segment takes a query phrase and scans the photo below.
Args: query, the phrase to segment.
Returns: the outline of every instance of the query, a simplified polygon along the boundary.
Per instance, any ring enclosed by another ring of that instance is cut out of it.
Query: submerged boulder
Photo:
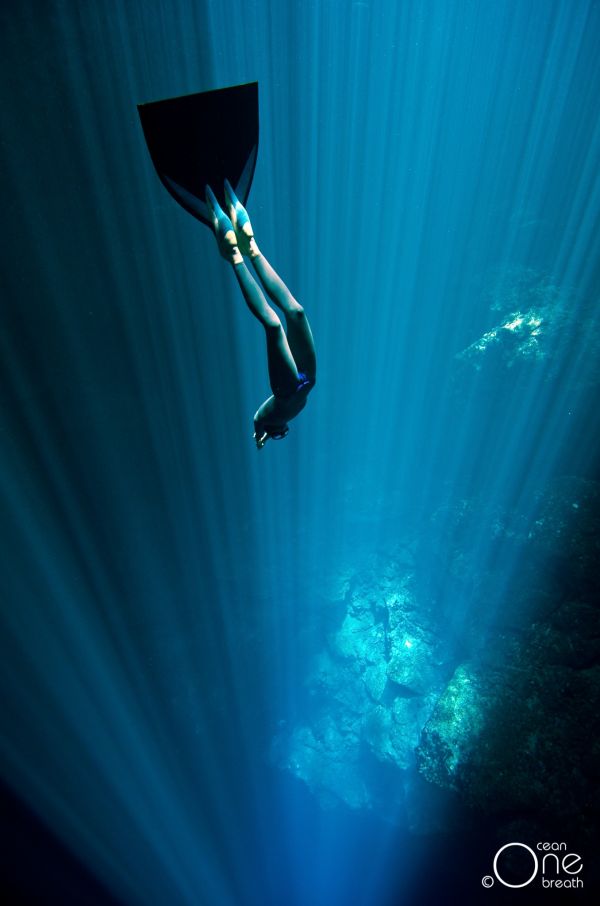
[[[353,808],[368,808],[419,833],[449,829],[453,814],[492,817],[497,829],[536,827],[551,822],[585,835],[600,815],[600,636],[598,632],[600,527],[600,485],[587,479],[561,477],[538,489],[522,510],[506,511],[473,499],[451,499],[435,513],[406,556],[382,558],[356,574],[345,573],[343,596],[336,603],[336,616],[306,678],[307,704],[299,724],[278,734],[272,751],[275,762],[301,779],[326,806],[341,802]],[[434,573],[444,579],[438,584],[427,580]]]
[[[473,371],[492,376],[497,380],[500,373],[521,370],[530,375],[537,369],[545,382],[556,380],[570,351],[579,348],[584,354],[577,370],[576,387],[581,390],[597,387],[600,382],[600,332],[596,314],[597,301],[581,299],[570,289],[557,283],[551,276],[532,269],[515,267],[503,269],[489,276],[483,296],[489,307],[491,327],[456,356],[458,372],[471,380]]]
[[[436,654],[436,642],[429,633],[411,620],[407,620],[389,632],[389,645],[390,649],[387,670],[388,678],[406,694],[424,695],[438,684],[442,663]]]
[[[333,719],[324,714],[311,726],[302,726],[295,728],[284,752],[280,753],[280,766],[285,767],[306,784],[326,808],[342,801],[354,809],[370,806],[370,797],[360,764],[360,752],[359,739],[351,733],[343,732]]]
[[[585,478],[562,476],[540,487],[522,511],[503,512],[477,501],[452,501],[434,516],[426,554],[446,576],[452,577],[452,593],[473,603],[464,618],[465,653],[423,728],[417,752],[417,766],[423,778],[441,789],[451,791],[480,815],[510,815],[526,823],[533,814],[569,825],[590,828],[595,820],[600,758],[600,637],[598,632],[600,528],[600,486]]]
[[[340,801],[353,808],[374,808],[388,814],[391,801],[396,809],[402,809],[405,772],[415,769],[415,750],[419,736],[449,673],[449,667],[439,655],[439,645],[433,621],[427,617],[427,608],[416,601],[413,586],[414,573],[412,560],[403,548],[398,557],[380,562],[373,571],[366,570],[346,584],[345,607],[338,626],[329,635],[326,647],[316,654],[306,684],[312,707],[308,708],[306,723],[276,737],[274,748],[274,760],[305,782],[324,805]],[[421,622],[416,616],[421,611]]]
[[[466,804],[487,815],[535,813],[568,822],[580,818],[592,794],[600,760],[600,668],[596,628],[592,629],[589,606],[575,608],[582,634],[573,645],[563,637],[562,652],[553,624],[534,624],[524,637],[506,647],[504,661],[480,659],[458,667],[424,727],[417,751],[418,768],[425,779],[441,788],[456,792]],[[572,602],[560,606],[553,620],[558,623],[575,615]],[[585,667],[574,666],[574,651],[585,651]],[[572,623],[569,638],[578,637],[577,623]]]

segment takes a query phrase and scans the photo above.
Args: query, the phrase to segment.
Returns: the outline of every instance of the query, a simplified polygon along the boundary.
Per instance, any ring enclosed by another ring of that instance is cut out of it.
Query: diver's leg
[[[313,337],[309,322],[302,305],[296,300],[282,280],[264,256],[260,253],[251,259],[252,263],[261,283],[272,302],[285,313],[288,340],[291,351],[299,371],[303,372],[313,382],[316,377],[316,357]]]
[[[275,396],[288,396],[294,393],[298,384],[298,371],[284,329],[276,312],[269,306],[261,289],[246,266],[236,241],[236,236],[232,223],[220,207],[211,189],[206,186],[206,202],[212,213],[215,233],[221,255],[232,265],[237,280],[249,309],[265,328],[269,377],[272,391]]]
[[[284,330],[278,315],[267,302],[260,288],[252,276],[244,262],[233,265],[235,275],[249,309],[252,313],[261,323],[265,329],[269,378],[272,391],[275,396],[288,396],[294,393],[298,384],[298,371]]]
[[[271,301],[283,311],[286,318],[287,334],[290,348],[298,369],[306,374],[309,379],[314,381],[316,374],[316,358],[313,338],[309,323],[302,306],[298,303],[282,280],[259,250],[255,240],[252,227],[246,210],[237,198],[230,184],[225,181],[225,193],[237,241],[243,255],[250,257],[256,272]]]

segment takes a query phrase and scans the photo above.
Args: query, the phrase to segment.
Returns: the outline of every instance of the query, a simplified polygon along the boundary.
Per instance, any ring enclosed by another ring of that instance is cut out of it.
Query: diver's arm
[[[262,449],[269,438],[269,434],[265,426],[265,422],[259,417],[260,409],[259,409],[254,418],[254,440],[258,449]]]
[[[269,438],[269,434],[261,429],[255,426],[254,439],[257,449],[262,449],[266,443]]]
[[[275,408],[275,397],[271,394],[261,405],[254,415],[254,420],[255,428],[257,425],[261,427],[268,423],[273,416]]]
[[[287,423],[288,419],[287,408],[284,401],[272,395],[260,406],[254,417],[254,438],[258,449],[262,448],[268,439],[275,437],[284,437],[289,431]],[[293,412],[290,417],[293,417]]]
[[[265,428],[266,420],[273,407],[274,397],[271,396],[261,404],[254,416],[254,438],[257,448],[260,449],[264,446],[269,437],[268,433]]]

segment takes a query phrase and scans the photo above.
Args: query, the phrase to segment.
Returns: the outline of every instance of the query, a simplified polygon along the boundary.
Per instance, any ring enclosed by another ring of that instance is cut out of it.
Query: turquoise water
[[[590,0],[351,2],[59,2],[30,7],[8,2],[0,12],[4,96],[1,138],[3,286],[1,345],[2,725],[0,765],[4,782],[88,872],[106,892],[64,894],[64,901],[138,904],[390,904],[476,896],[505,826],[485,796],[474,826],[463,818],[451,775],[440,778],[415,750],[438,699],[485,647],[500,663],[541,617],[535,601],[563,599],[562,560],[582,562],[592,530],[571,520],[597,517],[600,188],[600,7]],[[260,153],[248,206],[259,244],[308,312],[318,351],[318,384],[285,441],[255,450],[251,416],[269,392],[262,331],[248,312],[210,233],[175,204],[157,180],[139,126],[136,103],[250,81],[260,82]],[[530,577],[527,543],[552,525],[539,547],[556,567]],[[584,565],[567,589],[572,600],[592,606]],[[415,644],[428,655],[400,675],[396,658]],[[406,701],[412,708],[396,745],[388,727]],[[559,834],[559,810],[539,820],[549,840]],[[571,846],[583,846],[586,832],[573,820]],[[537,752],[541,774],[554,753]],[[540,593],[518,595],[526,581]]]

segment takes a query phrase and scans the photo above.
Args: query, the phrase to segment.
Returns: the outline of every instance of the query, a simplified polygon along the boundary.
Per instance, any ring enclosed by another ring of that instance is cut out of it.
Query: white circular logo
[[[525,844],[518,842],[512,842],[502,846],[495,855],[493,865],[493,870],[496,877],[503,885],[512,888],[520,888],[528,885],[536,876],[538,869],[538,860],[535,851]],[[521,847],[528,851],[532,855],[534,862],[534,868],[532,874],[525,882],[518,884],[512,884],[504,880],[500,875],[497,867],[498,859],[501,853],[508,848],[514,846]]]

